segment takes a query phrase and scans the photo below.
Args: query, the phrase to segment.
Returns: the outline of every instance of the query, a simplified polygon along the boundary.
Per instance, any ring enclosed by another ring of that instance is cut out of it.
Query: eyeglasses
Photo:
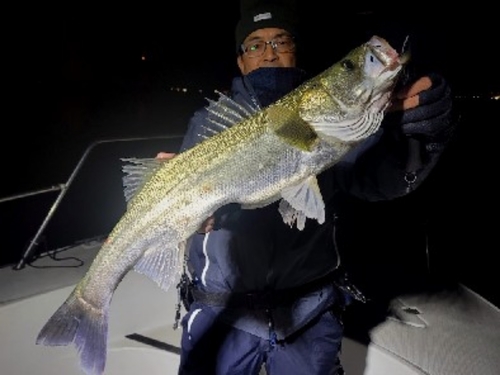
[[[280,36],[268,41],[259,40],[255,41],[251,41],[247,44],[242,44],[241,48],[244,55],[245,54],[251,58],[258,57],[262,56],[266,49],[267,45],[269,45],[278,53],[290,53],[295,51],[296,46],[294,40],[293,36]]]

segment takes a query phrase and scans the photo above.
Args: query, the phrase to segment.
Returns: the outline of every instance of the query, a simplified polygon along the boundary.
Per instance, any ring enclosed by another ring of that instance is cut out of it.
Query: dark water
[[[492,224],[497,204],[495,165],[494,128],[500,114],[498,101],[456,101],[461,114],[461,122],[446,152],[436,168],[420,190],[401,200],[371,204],[354,201],[346,203],[347,209],[339,224],[342,259],[357,283],[369,294],[381,290],[419,287],[423,274],[450,283],[458,281],[475,290],[497,305],[500,298],[496,288],[496,230]],[[35,150],[10,162],[11,171],[2,185],[2,198],[67,182],[88,146],[100,139],[122,139],[177,135],[179,137],[103,143],[95,146],[43,232],[33,254],[69,245],[86,238],[105,235],[113,226],[125,210],[121,181],[121,157],[153,157],[159,150],[176,151],[188,119],[193,110],[206,103],[202,95],[185,96],[163,92],[144,101],[128,98],[125,103],[104,111],[85,111],[84,129],[53,129],[36,137],[24,139],[20,130],[18,138],[12,141],[22,150]],[[60,192],[56,191],[0,203],[0,231],[2,238],[0,265],[10,267],[20,260]]]

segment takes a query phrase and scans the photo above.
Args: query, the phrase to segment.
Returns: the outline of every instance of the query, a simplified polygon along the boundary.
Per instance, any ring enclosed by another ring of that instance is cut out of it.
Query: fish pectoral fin
[[[132,198],[144,185],[147,180],[161,167],[162,163],[168,162],[168,160],[153,158],[122,158],[121,160],[126,163],[122,166],[122,171],[126,174],[123,178],[124,193],[126,202],[129,202]]]
[[[302,119],[296,111],[280,105],[271,105],[266,110],[266,114],[269,121],[269,126],[280,139],[290,145],[303,151],[311,151],[318,138],[316,133],[309,123]]]
[[[317,180],[315,176],[311,176],[300,184],[283,189],[281,193],[283,199],[280,203],[279,210],[283,218],[284,222],[292,226],[295,221],[299,230],[304,229],[306,218],[316,219],[321,225],[325,220],[325,208],[324,203]]]
[[[180,243],[175,247],[169,246],[159,240],[147,250],[144,253],[134,266],[133,270],[149,278],[157,284],[163,291],[168,291],[174,282],[178,277],[182,268],[182,261],[185,251],[185,242]]]

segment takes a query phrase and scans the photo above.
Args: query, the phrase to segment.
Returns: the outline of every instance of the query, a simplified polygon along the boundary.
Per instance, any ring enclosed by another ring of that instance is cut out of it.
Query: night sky
[[[233,34],[238,15],[238,1],[224,2],[224,6],[204,1],[194,6],[189,2],[176,2],[175,7],[164,3],[154,6],[132,1],[112,9],[75,2],[61,8],[33,10],[23,23],[23,39],[21,56],[13,54],[12,58],[25,57],[30,69],[25,70],[26,78],[49,84],[55,80],[80,81],[105,78],[115,74],[129,79],[139,67],[141,55],[145,55],[152,69],[163,70],[166,74],[166,81],[212,86],[226,84],[235,71]],[[433,9],[420,3],[412,9],[409,3],[402,10],[361,1],[343,5],[343,10],[336,10],[335,4],[329,5],[320,0],[298,1],[301,16],[303,41],[302,62],[304,67],[315,72],[330,65],[351,48],[368,39],[372,33],[380,33],[385,36],[412,34],[417,54],[415,58],[446,74],[457,90],[475,92],[499,90],[500,81],[495,50],[498,45],[498,33],[492,8],[454,5],[452,9]]]
[[[134,1],[112,7],[76,1],[61,7],[36,4],[12,13],[14,28],[10,29],[5,48],[7,66],[4,70],[6,98],[4,102],[8,119],[5,128],[10,134],[3,137],[0,157],[10,159],[6,171],[17,184],[5,184],[1,189],[10,193],[16,190],[58,182],[65,178],[87,145],[97,138],[164,134],[170,132],[182,132],[193,110],[206,103],[205,98],[217,90],[228,88],[232,77],[238,73],[235,60],[234,31],[239,13],[239,3],[235,1],[222,3],[202,2],[194,6],[189,2],[151,4]],[[301,43],[299,47],[299,65],[312,74],[318,73],[339,59],[352,48],[366,41],[374,33],[389,39],[399,49],[405,36],[409,35],[414,60],[423,72],[433,70],[442,73],[448,80],[456,95],[481,95],[500,92],[497,51],[498,43],[494,16],[496,12],[484,7],[454,5],[453,9],[434,9],[421,3],[410,11],[410,3],[402,9],[360,1],[344,4],[340,10],[319,0],[299,0],[298,4],[301,20]],[[36,183],[35,175],[22,173],[22,165],[35,155],[40,163],[37,172],[45,181]],[[199,95],[173,96],[167,92],[174,87],[184,87]],[[67,165],[54,167],[54,159]],[[12,149],[20,150],[12,161]]]
[[[14,192],[19,184],[24,188],[55,182],[65,178],[87,145],[97,138],[164,134],[170,132],[182,132],[193,109],[206,104],[205,98],[215,89],[222,90],[229,87],[231,78],[238,73],[235,60],[234,31],[239,13],[239,3],[235,1],[214,6],[212,2],[202,2],[194,6],[189,2],[152,4],[131,1],[112,7],[75,1],[60,7],[36,4],[12,13],[14,28],[9,31],[13,38],[7,38],[5,80],[8,136],[3,137],[4,142],[0,157],[10,159],[13,147],[20,152],[6,169],[18,183],[1,187],[6,192]],[[352,48],[366,41],[374,33],[389,39],[396,48],[400,48],[404,37],[409,35],[414,61],[424,71],[433,70],[444,74],[457,95],[468,95],[496,93],[500,91],[494,13],[489,8],[455,5],[451,10],[427,8],[421,4],[410,12],[407,4],[403,10],[361,1],[343,5],[342,11],[319,0],[298,1],[301,18],[301,42],[298,49],[300,66],[312,74],[318,73],[339,59]],[[46,181],[30,184],[35,175],[21,173],[23,163],[36,155],[40,162],[40,170],[50,170],[38,173]],[[172,87],[186,87],[191,93],[203,90],[196,96],[167,96]],[[67,165],[53,168],[54,159]]]

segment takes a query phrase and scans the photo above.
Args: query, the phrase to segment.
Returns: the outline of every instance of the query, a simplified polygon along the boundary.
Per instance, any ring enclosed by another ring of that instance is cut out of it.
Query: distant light
[[[456,100],[457,99],[461,99],[470,100],[470,99],[475,100],[500,100],[500,94],[464,94],[462,95],[455,95]]]
[[[196,88],[191,89],[184,87],[185,88],[177,87],[170,87],[170,91],[175,91],[179,93],[186,93],[190,92],[194,93],[199,92],[197,93],[201,94],[203,93],[203,89],[194,89]],[[214,90],[214,92],[217,92],[217,90]]]
[[[146,60],[146,56],[144,55],[142,55],[141,58],[142,61],[145,61]]]

